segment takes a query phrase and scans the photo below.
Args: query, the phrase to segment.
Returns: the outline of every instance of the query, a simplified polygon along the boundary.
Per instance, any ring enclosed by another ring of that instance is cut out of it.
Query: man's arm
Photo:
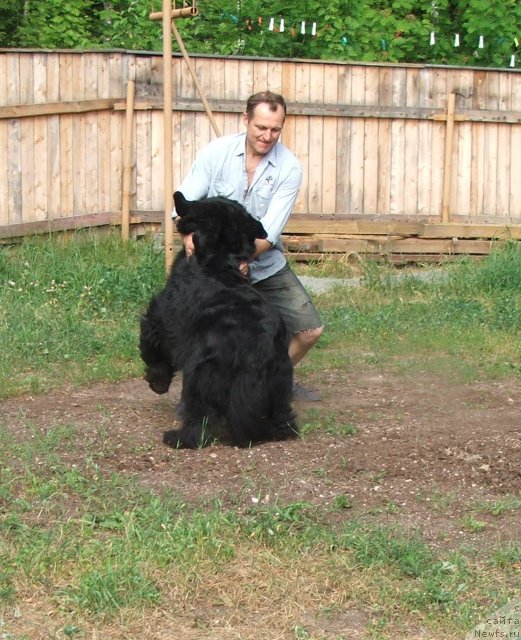
[[[272,247],[272,243],[270,241],[263,239],[255,239],[255,250],[250,259],[251,261],[257,257]]]

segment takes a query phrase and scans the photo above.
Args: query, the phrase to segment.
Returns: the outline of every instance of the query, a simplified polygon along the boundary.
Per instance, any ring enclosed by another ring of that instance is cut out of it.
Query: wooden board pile
[[[389,216],[352,218],[340,216],[302,215],[294,214],[286,226],[283,236],[283,243],[288,254],[297,261],[308,261],[321,259],[325,256],[343,260],[363,256],[390,261],[396,264],[416,262],[435,262],[465,255],[479,257],[488,255],[492,249],[507,241],[521,239],[521,225],[510,225],[506,222],[497,223],[471,223],[463,221],[454,221],[450,223],[441,223],[434,220],[396,220]]]

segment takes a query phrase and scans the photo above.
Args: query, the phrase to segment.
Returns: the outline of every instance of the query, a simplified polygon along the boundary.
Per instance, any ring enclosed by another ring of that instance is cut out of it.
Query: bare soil
[[[521,490],[521,386],[517,380],[462,384],[427,372],[405,379],[389,373],[368,370],[348,373],[328,369],[305,382],[322,393],[319,403],[295,403],[300,423],[316,425],[305,437],[291,441],[262,444],[246,450],[219,443],[201,450],[172,450],[162,443],[163,432],[176,427],[179,420],[174,411],[180,392],[180,381],[176,379],[167,395],[156,396],[141,379],[77,389],[60,390],[45,396],[14,398],[3,403],[2,418],[9,428],[22,436],[28,424],[42,431],[59,424],[73,424],[82,430],[74,454],[63,452],[75,462],[99,443],[101,467],[137,476],[142,483],[159,491],[172,487],[186,501],[197,503],[217,498],[232,509],[251,505],[254,500],[283,504],[300,501],[324,505],[341,495],[349,498],[349,518],[372,507],[385,508],[387,521],[394,511],[401,526],[417,527],[432,543],[457,543],[466,534],[459,523],[465,512],[486,500],[500,500]],[[479,516],[489,524],[482,533],[472,533],[472,544],[486,544],[486,540],[521,535],[505,524],[505,513],[499,521],[485,513]],[[356,427],[356,434],[341,435],[346,425]]]
[[[2,422],[21,437],[28,433],[27,425],[43,431],[58,424],[73,424],[82,429],[75,451],[63,453],[74,463],[99,446],[101,468],[130,474],[155,492],[174,489],[184,501],[198,505],[218,498],[225,508],[240,510],[258,503],[287,505],[296,502],[338,507],[329,511],[334,525],[361,516],[373,523],[395,524],[407,530],[419,531],[432,546],[445,550],[467,542],[479,551],[503,541],[520,540],[519,509],[507,510],[496,516],[482,505],[498,503],[521,491],[521,388],[518,381],[459,383],[429,372],[404,378],[392,373],[368,369],[363,371],[324,370],[305,380],[306,384],[320,391],[323,399],[318,403],[295,403],[301,424],[318,426],[300,439],[240,449],[221,443],[199,450],[173,450],[162,444],[163,431],[174,428],[177,420],[174,410],[180,391],[180,382],[176,380],[167,396],[156,396],[141,379],[77,389],[63,389],[45,396],[10,399],[2,405]],[[468,524],[469,515],[483,523],[477,528]],[[354,434],[345,433],[347,425],[357,427]],[[158,628],[150,637],[162,638]],[[182,637],[206,638],[196,633]],[[229,631],[228,638],[240,637]]]

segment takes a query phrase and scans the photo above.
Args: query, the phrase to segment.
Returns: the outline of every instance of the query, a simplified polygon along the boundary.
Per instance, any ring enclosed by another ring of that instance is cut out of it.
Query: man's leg
[[[323,327],[321,326],[317,328],[301,331],[293,334],[289,347],[289,354],[293,365],[296,365],[317,342],[322,334],[323,332]]]
[[[289,347],[289,354],[293,364],[296,365],[316,343],[323,332],[322,322],[308,294],[300,281],[291,270],[287,264],[281,271],[262,281],[255,283],[255,287],[261,291],[280,312],[292,336]],[[294,397],[310,401],[320,400],[318,394],[295,383],[294,388]]]

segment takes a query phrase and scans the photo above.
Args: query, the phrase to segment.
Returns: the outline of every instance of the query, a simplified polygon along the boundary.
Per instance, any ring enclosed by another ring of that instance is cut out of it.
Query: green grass
[[[50,239],[31,239],[18,246],[0,248],[0,376],[4,382],[0,391],[0,398],[18,394],[43,392],[68,382],[79,384],[101,380],[113,380],[138,374],[140,370],[136,348],[139,317],[152,293],[158,289],[164,279],[164,260],[150,242],[130,242],[125,245],[114,235],[98,237],[85,232],[72,237],[60,236]]]
[[[164,280],[164,260],[149,241],[122,243],[115,234],[101,237],[80,233],[74,236],[26,240],[21,246],[0,247],[0,374],[4,382],[0,390],[2,398],[24,393],[42,393],[65,383],[80,384],[139,375],[142,369],[137,350],[138,320],[152,293],[160,288]],[[512,243],[480,263],[466,260],[446,268],[449,277],[428,283],[412,277],[395,280],[389,268],[371,263],[361,266],[362,286],[354,288],[342,288],[321,296],[319,306],[326,328],[323,338],[302,364],[304,371],[319,367],[340,368],[352,367],[357,361],[409,370],[422,366],[441,371],[451,370],[462,378],[521,375],[521,252],[517,244]]]
[[[173,584],[183,600],[196,600],[208,592],[219,602],[219,589],[209,586],[220,580],[239,579],[235,572],[241,571],[254,582],[244,587],[258,589],[277,606],[291,606],[293,595],[279,592],[280,581],[292,584],[294,570],[300,572],[300,580],[311,571],[314,586],[327,587],[327,606],[340,608],[348,593],[357,598],[357,606],[370,609],[375,599],[381,604],[380,631],[392,630],[410,615],[435,628],[442,622],[446,634],[474,624],[482,612],[484,602],[502,604],[508,597],[510,580],[516,575],[512,563],[521,560],[521,549],[513,545],[496,548],[493,553],[477,558],[473,551],[433,551],[417,532],[405,532],[396,527],[372,526],[356,519],[332,528],[327,522],[327,511],[304,502],[281,505],[254,505],[244,512],[227,511],[217,502],[198,509],[179,502],[173,493],[158,496],[129,477],[101,472],[95,461],[97,453],[94,448],[84,463],[72,468],[60,459],[73,445],[71,429],[58,428],[45,435],[37,435],[27,444],[3,432],[0,460],[2,490],[0,516],[0,600],[6,607],[30,593],[53,603],[67,616],[69,627],[83,628],[86,619],[109,622],[122,612],[131,617],[167,604]],[[346,498],[340,498],[333,504],[336,509],[351,508]],[[358,592],[352,590],[362,575],[364,588]],[[249,563],[241,565],[245,553]]]
[[[361,611],[368,620],[370,638],[399,637],[410,620],[438,637],[460,638],[485,613],[506,603],[518,581],[521,547],[515,542],[492,544],[486,553],[469,548],[433,550],[419,534],[354,516],[346,523],[338,514],[354,511],[350,496],[340,494],[323,509],[303,502],[265,505],[260,502],[245,510],[224,509],[219,502],[196,507],[180,502],[174,493],[157,494],[146,489],[135,477],[103,470],[104,438],[82,445],[88,450],[80,464],[66,462],[82,432],[76,423],[56,423],[43,434],[28,420],[23,433],[11,434],[0,419],[0,603],[4,612],[15,610],[19,602],[37,602],[37,609],[54,611],[48,637],[91,638],[93,628],[105,629],[99,636],[110,638],[109,629],[119,628],[132,637],[133,629],[158,612],[168,610],[169,616],[184,615],[194,603],[212,604],[217,618],[220,609],[247,612],[254,620],[263,601],[287,623],[299,619],[299,611],[318,611],[330,617],[349,608]],[[18,246],[0,247],[0,398],[43,392],[68,384],[76,385],[141,375],[142,368],[137,348],[139,314],[164,280],[164,257],[147,241],[123,243],[116,237],[79,234],[72,237],[31,239]],[[352,369],[358,362],[412,374],[423,369],[436,369],[461,379],[494,379],[521,375],[521,250],[514,243],[480,263],[463,260],[446,268],[447,277],[428,284],[415,278],[395,280],[387,267],[360,265],[361,287],[337,289],[316,299],[326,326],[325,336],[303,364],[303,371]],[[518,495],[470,505],[459,524],[473,534],[487,529],[487,518],[500,518],[520,508]],[[311,408],[302,419],[303,437],[319,429],[339,438],[357,433],[348,416],[322,415]],[[436,516],[453,498],[434,492],[423,498]],[[292,625],[294,638],[323,638],[301,623]],[[0,636],[15,637],[4,632],[0,610]]]
[[[350,368],[358,361],[412,372],[422,367],[450,373],[464,379],[484,377],[489,379],[521,374],[521,250],[517,244],[508,244],[505,249],[495,252],[487,259],[481,262],[466,260],[446,268],[446,277],[427,283],[412,276],[395,280],[387,269],[374,265],[360,287],[337,289],[320,297],[320,308],[326,327],[324,338],[310,355],[315,361],[306,360],[304,366]]]

